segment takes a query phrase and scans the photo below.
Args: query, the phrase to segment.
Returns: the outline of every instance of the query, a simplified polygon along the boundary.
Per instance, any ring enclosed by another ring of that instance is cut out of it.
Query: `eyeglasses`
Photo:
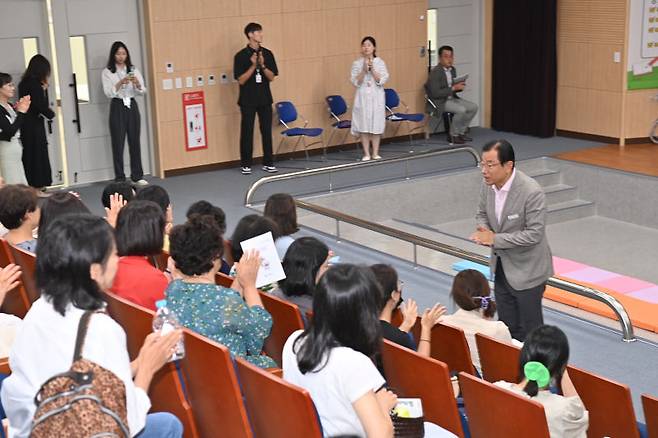
[[[485,166],[487,169],[491,169],[497,165],[499,165],[502,163],[498,162],[484,162],[480,161],[479,163],[478,161],[478,167],[482,170]]]

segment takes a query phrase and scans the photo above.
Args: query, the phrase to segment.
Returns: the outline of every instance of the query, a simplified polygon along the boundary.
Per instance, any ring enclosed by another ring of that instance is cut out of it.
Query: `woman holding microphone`
[[[6,184],[23,184],[27,185],[27,182],[22,163],[22,158],[23,148],[20,143],[20,134],[19,130],[25,119],[25,114],[29,109],[31,101],[29,94],[18,100],[14,109],[9,103],[9,99],[14,97],[16,88],[10,75],[6,73],[0,73],[0,173]]]
[[[357,88],[354,100],[352,118],[351,131],[354,136],[359,136],[364,150],[362,161],[368,161],[372,158],[376,160],[381,159],[379,152],[380,138],[385,129],[385,98],[384,85],[389,76],[386,66],[383,60],[376,55],[376,40],[370,36],[366,36],[361,43],[362,56],[353,62],[351,70],[351,82]],[[372,142],[372,156],[369,148]]]
[[[146,93],[143,76],[133,65],[126,45],[120,41],[115,41],[111,48],[107,66],[102,73],[102,82],[105,95],[111,100],[110,115],[109,119],[115,177],[115,181],[125,181],[123,154],[127,134],[129,148],[131,175],[132,182],[140,186],[149,184],[143,177],[140,141],[141,119],[139,110],[135,97]]]

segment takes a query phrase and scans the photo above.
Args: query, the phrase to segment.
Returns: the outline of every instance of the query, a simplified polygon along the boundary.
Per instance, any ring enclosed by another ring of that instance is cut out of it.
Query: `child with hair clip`
[[[586,438],[589,421],[588,413],[571,380],[566,369],[569,357],[569,345],[565,334],[555,326],[544,325],[536,328],[528,336],[521,351],[520,362],[520,374],[523,378],[520,383],[513,383],[502,381],[496,382],[495,385],[529,397],[543,405],[551,438]],[[557,388],[558,393],[554,393],[550,388]]]
[[[473,363],[478,372],[481,372],[479,355],[475,339],[475,333],[483,334],[505,343],[512,344],[513,340],[507,326],[501,321],[495,320],[496,308],[495,298],[491,294],[489,284],[484,275],[476,270],[468,269],[458,273],[453,281],[451,296],[455,303],[459,308],[454,314],[441,317],[441,323],[460,328],[464,331],[469,347]]]

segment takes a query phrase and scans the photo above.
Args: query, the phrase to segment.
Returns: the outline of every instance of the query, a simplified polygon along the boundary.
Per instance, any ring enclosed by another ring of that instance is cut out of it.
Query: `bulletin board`
[[[205,100],[203,91],[197,91],[195,92],[183,93],[182,97],[183,105],[183,116],[185,128],[186,151],[193,151],[207,148],[206,120],[205,107]]]

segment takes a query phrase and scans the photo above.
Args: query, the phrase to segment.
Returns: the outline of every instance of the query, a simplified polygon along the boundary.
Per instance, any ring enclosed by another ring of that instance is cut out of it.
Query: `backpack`
[[[81,318],[78,326],[73,363],[68,371],[52,377],[43,384],[37,393],[34,400],[37,407],[30,432],[30,438],[63,437],[112,437],[131,438],[127,423],[126,392],[124,383],[115,374],[91,361],[81,357],[89,321],[95,311],[86,311]]]

